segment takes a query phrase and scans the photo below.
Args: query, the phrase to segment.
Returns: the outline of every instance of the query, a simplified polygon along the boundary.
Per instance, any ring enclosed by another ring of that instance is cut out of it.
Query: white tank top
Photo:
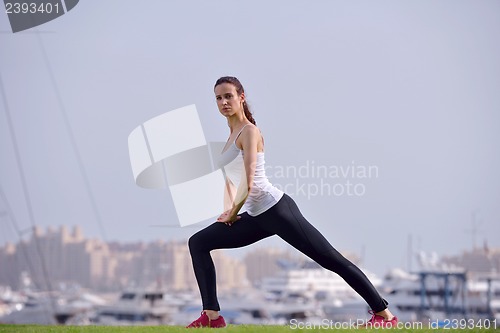
[[[252,188],[245,202],[240,211],[245,211],[252,216],[256,216],[264,212],[270,208],[280,200],[284,192],[272,185],[269,181],[265,173],[265,167],[264,152],[257,152],[257,158],[255,172],[253,180]],[[239,149],[235,143],[245,126],[250,124],[246,124],[241,129],[232,143],[220,156],[218,165],[222,170],[226,180],[229,180],[237,189],[239,185],[241,178],[245,176],[244,158],[243,160],[244,151]]]

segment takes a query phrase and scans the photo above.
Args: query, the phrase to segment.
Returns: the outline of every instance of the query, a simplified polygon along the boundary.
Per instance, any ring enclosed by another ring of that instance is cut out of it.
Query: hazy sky
[[[238,76],[246,90],[247,98],[266,140],[266,161],[271,182],[287,188],[304,215],[339,249],[363,255],[365,267],[379,274],[392,267],[407,267],[408,235],[413,235],[413,248],[453,255],[472,247],[472,213],[478,222],[477,244],[500,248],[500,53],[500,1],[246,1],[149,1],[145,3],[118,0],[114,1],[81,1],[72,11],[55,20],[25,32],[12,34],[6,14],[0,13],[0,73],[7,99],[0,102],[0,184],[22,229],[30,228],[30,221],[4,105],[8,105],[32,203],[35,223],[45,226],[82,225],[86,236],[125,241],[148,241],[156,239],[187,239],[197,228],[151,227],[163,224],[176,225],[176,216],[168,190],[144,190],[135,185],[128,156],[127,137],[136,126],[164,112],[191,104],[197,105],[207,141],[225,141],[230,133],[225,120],[217,110],[212,88],[216,78],[226,75]],[[100,231],[63,115],[67,116],[106,233]],[[322,178],[310,174],[317,166],[331,171],[355,167],[357,171],[372,166],[372,176],[357,173],[336,177],[331,173]],[[0,243],[18,240],[7,215],[0,215]],[[347,195],[348,182],[358,190],[358,195]],[[278,245],[284,243],[276,237],[261,244]],[[296,177],[290,172],[301,168],[310,172]],[[278,172],[288,167],[288,175]]]

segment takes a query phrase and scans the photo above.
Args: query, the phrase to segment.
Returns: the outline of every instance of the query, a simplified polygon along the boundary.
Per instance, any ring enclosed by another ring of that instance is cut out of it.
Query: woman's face
[[[235,114],[239,112],[243,112],[243,108],[244,94],[238,95],[236,89],[234,85],[229,83],[223,83],[216,86],[215,89],[215,95],[218,107],[221,114],[227,117]]]

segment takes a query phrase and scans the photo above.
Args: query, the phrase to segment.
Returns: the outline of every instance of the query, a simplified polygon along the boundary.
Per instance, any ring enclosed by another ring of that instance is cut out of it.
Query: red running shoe
[[[373,316],[365,323],[364,328],[396,328],[398,323],[398,319],[395,315],[391,320],[387,320],[383,317],[374,313],[372,310],[367,311]]]
[[[215,320],[210,320],[210,318],[206,315],[205,311],[202,311],[200,317],[187,326],[185,327],[188,328],[199,328],[203,327],[218,328],[222,328],[227,326],[223,317],[219,315],[219,317]]]

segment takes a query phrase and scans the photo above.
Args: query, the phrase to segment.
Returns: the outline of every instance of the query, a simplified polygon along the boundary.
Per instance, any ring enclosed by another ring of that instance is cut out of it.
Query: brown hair
[[[234,85],[239,96],[243,93],[244,93],[244,89],[242,85],[239,80],[235,77],[227,76],[225,76],[220,78],[215,82],[214,89],[219,85],[224,83],[228,83]],[[256,125],[255,119],[254,119],[252,114],[250,111],[248,104],[245,99],[243,103],[243,107],[245,116],[252,124]]]

